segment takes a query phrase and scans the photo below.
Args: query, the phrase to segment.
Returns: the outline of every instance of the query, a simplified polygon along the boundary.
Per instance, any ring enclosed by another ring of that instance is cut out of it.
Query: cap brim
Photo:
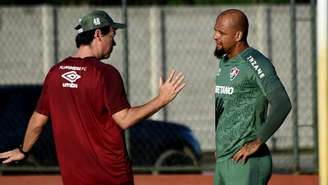
[[[126,24],[119,23],[115,23],[115,21],[112,25],[112,27],[117,29],[126,28]]]
[[[73,28],[76,30],[77,30],[81,28],[81,25],[78,25]]]

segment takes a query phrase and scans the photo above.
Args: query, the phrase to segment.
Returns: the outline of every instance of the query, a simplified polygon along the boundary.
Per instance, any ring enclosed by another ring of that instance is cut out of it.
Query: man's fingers
[[[242,156],[242,154],[238,155],[237,155],[234,157],[234,161],[237,162],[239,161]]]
[[[233,160],[237,162],[240,161],[240,160],[245,158],[246,156],[247,158],[246,152],[243,146],[233,157]]]
[[[244,165],[245,164],[248,156],[248,154],[246,150],[245,151],[243,147],[242,149],[241,149],[234,155],[232,159],[236,162],[237,162],[241,161]]]
[[[245,158],[245,154],[243,153],[241,154],[240,154],[236,157],[235,162],[239,162],[240,161],[245,162],[243,161]]]
[[[187,84],[183,83],[181,85],[176,88],[175,92],[177,93],[181,91],[185,86]]]
[[[234,155],[232,159],[237,162],[237,160],[238,162],[241,156],[241,151],[239,151],[235,154]]]
[[[247,155],[243,155],[242,160],[243,164],[245,164],[248,156]]]
[[[11,160],[13,159],[9,158],[1,162],[4,164],[7,164],[13,161]]]
[[[171,82],[175,74],[175,70],[174,69],[172,70],[171,71],[167,80],[167,82]]]
[[[15,149],[13,150],[1,153],[0,154],[0,159],[5,159],[1,162],[4,164],[7,164],[12,162],[16,162],[16,161],[18,162],[24,158],[24,155],[20,153],[18,149]]]
[[[3,158],[8,158],[11,152],[12,151],[10,151],[6,152],[0,153],[0,159]]]
[[[164,78],[160,77],[160,83],[159,81],[161,87],[163,84],[163,79]]]
[[[182,82],[184,80],[184,76],[183,73],[179,73],[173,81],[173,85],[175,86],[179,86]]]
[[[247,158],[251,155],[256,152],[261,144],[260,142],[257,146],[255,142],[257,142],[258,141],[253,141],[245,144],[244,145],[237,153],[236,151],[236,154],[232,157],[232,161],[233,160],[237,162],[240,160],[242,160],[243,164],[245,164],[247,160]]]

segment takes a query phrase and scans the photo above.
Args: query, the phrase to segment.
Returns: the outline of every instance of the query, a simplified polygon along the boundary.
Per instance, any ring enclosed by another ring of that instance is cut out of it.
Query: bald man
[[[270,152],[265,143],[275,132],[283,122],[291,109],[291,105],[290,100],[283,85],[278,77],[272,64],[265,56],[255,49],[249,46],[247,42],[248,26],[249,26],[247,17],[242,11],[234,9],[229,9],[218,15],[214,28],[214,39],[216,43],[216,48],[214,54],[218,59],[218,69],[216,73],[215,104],[216,155],[216,165],[214,183],[216,185],[266,185],[271,177],[272,169],[272,160]],[[268,107],[270,103],[270,109],[267,113]]]

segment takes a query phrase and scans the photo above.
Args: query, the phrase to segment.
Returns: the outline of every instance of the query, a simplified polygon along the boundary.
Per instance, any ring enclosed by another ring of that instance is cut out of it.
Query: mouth
[[[218,49],[222,49],[222,47],[223,47],[221,42],[216,41],[216,46]]]

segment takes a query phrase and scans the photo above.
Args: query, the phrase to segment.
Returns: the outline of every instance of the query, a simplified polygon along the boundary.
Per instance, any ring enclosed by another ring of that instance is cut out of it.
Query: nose
[[[219,34],[216,30],[214,33],[214,40],[217,40],[219,38]]]

